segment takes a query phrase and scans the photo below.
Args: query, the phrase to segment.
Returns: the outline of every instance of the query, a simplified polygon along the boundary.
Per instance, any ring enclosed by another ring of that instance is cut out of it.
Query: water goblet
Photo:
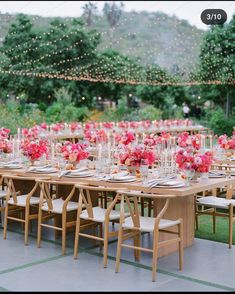
[[[142,159],[140,165],[140,171],[143,181],[144,186],[147,183],[148,175],[149,168],[148,161],[144,159]]]

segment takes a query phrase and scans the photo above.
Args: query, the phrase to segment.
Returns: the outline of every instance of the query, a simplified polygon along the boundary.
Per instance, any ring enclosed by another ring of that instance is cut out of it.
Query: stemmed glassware
[[[188,187],[191,185],[191,181],[195,173],[195,170],[193,169],[185,169],[184,172],[186,179],[186,181],[185,186]]]
[[[141,159],[140,167],[140,171],[143,181],[144,186],[146,184],[148,179],[148,175],[149,167],[148,160],[144,159]]]

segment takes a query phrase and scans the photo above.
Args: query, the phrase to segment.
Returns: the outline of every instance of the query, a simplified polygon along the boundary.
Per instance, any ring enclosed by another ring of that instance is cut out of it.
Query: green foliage
[[[231,135],[233,131],[233,127],[235,126],[235,119],[227,119],[223,111],[220,107],[215,108],[217,109],[208,109],[206,112],[206,117],[209,123],[209,127],[218,135],[225,134]]]
[[[132,121],[149,120],[158,120],[162,118],[162,111],[159,109],[158,109],[151,105],[148,105],[144,107],[136,110],[134,110],[130,113],[129,114],[127,113],[125,117],[126,120]]]
[[[76,121],[82,121],[87,118],[89,114],[88,109],[87,107],[76,107],[72,101],[72,97],[68,90],[66,88],[62,87],[62,88],[56,91],[55,90],[55,95],[56,101],[52,103],[53,104],[46,109],[46,114],[47,120],[48,122],[52,122],[69,121],[69,122]]]
[[[235,53],[234,55],[235,45],[234,39],[235,31],[235,14],[229,23],[219,26],[212,26],[210,30],[208,30],[203,39],[203,42],[201,46],[200,60],[196,77],[201,81],[208,81],[213,80],[220,81],[223,85],[201,86],[201,95],[204,100],[212,100],[226,111],[227,116],[231,115],[231,110],[235,105],[235,87],[228,84],[235,80]]]

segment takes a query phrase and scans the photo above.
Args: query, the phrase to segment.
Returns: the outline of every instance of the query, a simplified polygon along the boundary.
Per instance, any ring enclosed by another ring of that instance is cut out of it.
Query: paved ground
[[[79,260],[73,260],[73,233],[68,234],[67,253],[64,257],[61,253],[60,239],[56,243],[53,239],[53,234],[45,229],[44,238],[41,248],[36,248],[36,240],[34,231],[31,235],[29,246],[23,246],[23,234],[18,224],[8,232],[7,240],[3,240],[3,231],[1,227],[0,232],[0,291],[214,291],[235,291],[234,267],[235,261],[235,246],[229,251],[227,244],[198,239],[195,240],[195,244],[191,247],[185,250],[183,271],[178,271],[178,254],[172,254],[166,257],[159,258],[157,279],[156,283],[151,281],[151,255],[143,252],[140,264],[134,261],[133,251],[129,249],[123,248],[122,255],[122,260],[120,268],[120,273],[116,274],[114,270],[115,266],[116,246],[116,240],[111,241],[109,245],[109,253],[108,268],[104,269],[102,263],[103,262],[102,255],[97,247],[87,239],[81,239]],[[150,234],[143,234],[143,245],[146,246],[151,242]]]

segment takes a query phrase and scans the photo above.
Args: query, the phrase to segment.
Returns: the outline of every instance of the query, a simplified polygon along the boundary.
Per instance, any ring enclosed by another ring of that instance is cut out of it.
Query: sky
[[[198,27],[198,28],[206,30],[208,25],[203,24],[200,17],[202,11],[206,9],[213,8],[222,9],[226,11],[229,21],[235,12],[235,1],[122,1],[124,4],[124,11],[141,11],[145,10],[151,12],[156,12],[158,11],[167,13],[169,15],[176,15],[180,19],[186,19],[189,23]],[[0,1],[0,13],[23,13],[44,16],[59,16],[64,17],[68,16],[73,17],[79,17],[82,13],[82,6],[89,1]],[[96,3],[100,12],[102,10],[105,1],[96,1],[91,1]],[[106,1],[107,2],[113,2],[111,1]]]

